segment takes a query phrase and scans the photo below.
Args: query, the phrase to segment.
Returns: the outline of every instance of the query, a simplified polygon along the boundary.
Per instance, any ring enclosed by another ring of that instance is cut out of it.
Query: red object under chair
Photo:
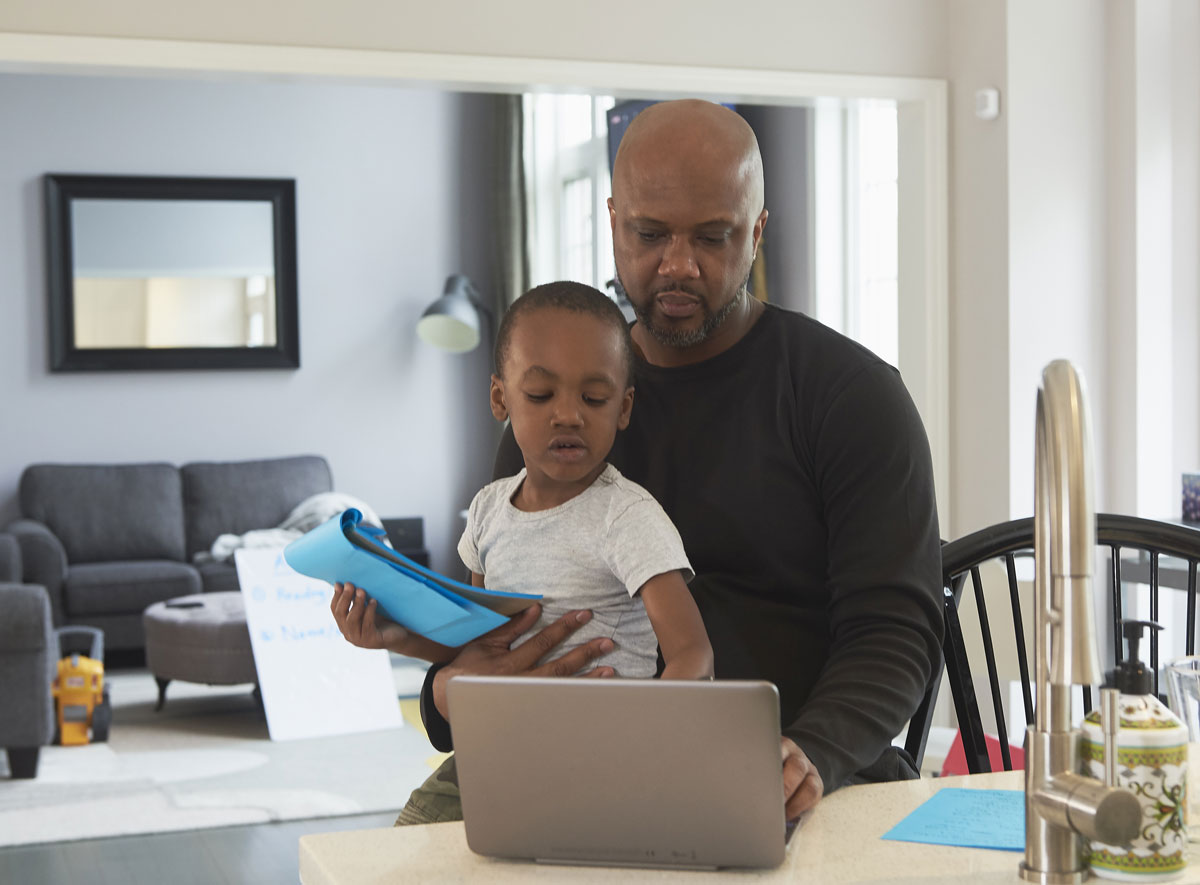
[[[940,771],[940,776],[966,775],[970,773],[968,769],[961,732],[957,731]],[[1003,771],[1004,767],[1000,741],[991,735],[986,735],[985,740],[992,771]],[[1024,749],[1010,744],[1010,754],[1013,770],[1024,770]]]

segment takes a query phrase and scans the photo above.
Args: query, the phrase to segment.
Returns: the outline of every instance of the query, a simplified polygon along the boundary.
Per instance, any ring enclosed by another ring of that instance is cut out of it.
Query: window
[[[898,292],[898,157],[897,107],[893,101],[818,102],[813,111],[812,138],[813,290],[817,319],[863,344],[893,366],[899,363]],[[606,112],[616,104],[611,96],[528,94],[524,96],[526,163],[530,216],[531,285],[559,279],[581,280],[611,294],[610,282],[615,275],[606,200],[610,192]]]
[[[606,200],[610,192],[606,113],[615,103],[611,96],[528,94],[524,96],[526,167],[530,221],[531,285],[536,285],[560,279],[579,280],[611,294],[609,284],[615,275]]]
[[[815,267],[816,316],[819,320],[863,344],[891,365],[899,365],[898,299],[898,142],[896,104],[889,101],[861,101],[847,106],[839,104],[815,107],[813,120]]]

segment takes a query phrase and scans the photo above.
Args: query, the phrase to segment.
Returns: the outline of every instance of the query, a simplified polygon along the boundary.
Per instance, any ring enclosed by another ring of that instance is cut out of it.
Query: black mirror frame
[[[47,230],[49,350],[51,371],[299,368],[299,351],[295,189],[294,179],[214,178],[60,174],[54,172],[43,176]],[[74,330],[73,261],[71,202],[75,198],[269,201],[272,205],[276,304],[276,344],[272,347],[187,348],[76,348]]]

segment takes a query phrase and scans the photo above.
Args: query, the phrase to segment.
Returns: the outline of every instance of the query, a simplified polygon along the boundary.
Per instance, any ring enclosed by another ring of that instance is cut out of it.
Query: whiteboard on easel
[[[347,642],[338,629],[331,612],[332,588],[328,583],[298,574],[286,563],[281,548],[237,549],[235,559],[270,738],[274,741],[321,737],[402,727],[403,723],[388,651],[359,649]]]

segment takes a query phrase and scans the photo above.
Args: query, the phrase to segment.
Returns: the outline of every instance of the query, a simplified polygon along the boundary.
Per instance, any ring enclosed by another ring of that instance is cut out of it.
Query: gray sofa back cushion
[[[18,489],[23,516],[45,523],[62,542],[70,563],[82,563],[153,559],[184,560],[184,532],[181,482],[178,467],[164,463],[105,465],[34,464],[24,469]]]
[[[209,551],[214,540],[221,534],[241,534],[251,530],[277,527],[297,504],[315,494],[332,491],[332,475],[326,459],[318,456],[297,456],[284,458],[238,462],[196,462],[183,465],[181,469],[186,530],[186,549],[189,562],[196,552]]]

